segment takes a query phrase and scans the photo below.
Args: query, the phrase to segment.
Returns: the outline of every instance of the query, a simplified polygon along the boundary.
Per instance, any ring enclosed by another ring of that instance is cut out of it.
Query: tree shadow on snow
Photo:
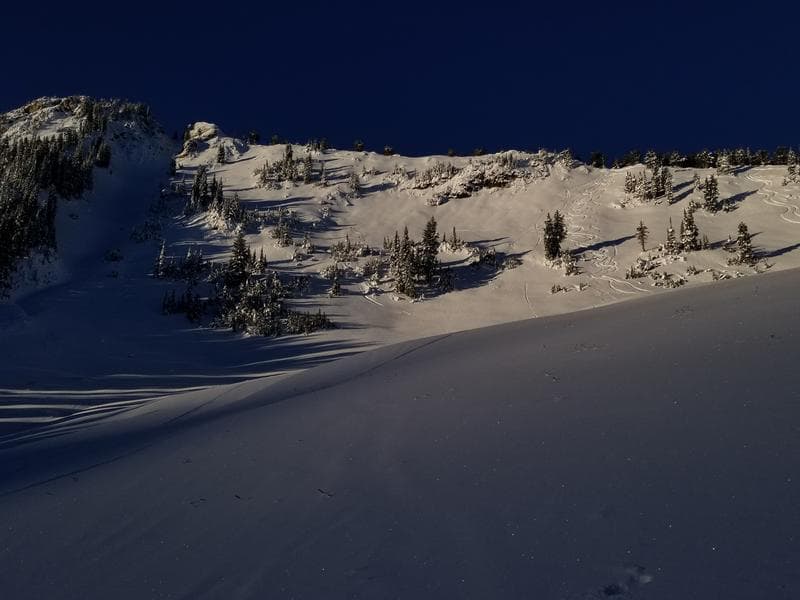
[[[782,248],[770,251],[766,251],[759,253],[759,257],[768,258],[772,258],[784,255],[797,249],[800,248],[800,243],[796,243]]]
[[[636,237],[635,235],[630,235],[612,240],[601,241],[590,245],[576,248],[572,251],[575,254],[579,254],[590,251],[596,251],[608,247],[617,246]]]
[[[688,189],[673,197],[672,202],[670,202],[670,206],[676,204],[688,197],[693,193],[693,189]]]
[[[15,437],[21,433],[30,434],[43,426],[23,420],[30,417],[55,419],[47,426],[56,426],[51,435],[58,435],[73,428],[63,429],[72,422],[91,423],[110,416],[126,412],[148,403],[157,403],[159,398],[194,391],[199,392],[213,386],[234,384],[306,369],[371,349],[373,344],[326,339],[322,333],[276,337],[246,336],[229,331],[191,325],[181,314],[165,318],[166,326],[163,334],[153,334],[151,344],[158,345],[166,341],[175,348],[176,358],[170,362],[141,360],[124,370],[80,376],[37,390],[35,386],[27,386],[23,389],[3,389],[0,399],[4,407],[4,417],[20,417],[22,422],[0,422],[0,449],[14,444]],[[312,305],[295,307],[310,312],[317,312]]]
[[[362,186],[362,193],[367,194],[375,192],[379,192],[386,191],[393,188],[395,186],[389,182],[384,182],[382,183],[378,183],[368,186]]]
[[[726,199],[726,203],[731,207],[729,210],[733,210],[737,209],[739,204],[744,201],[748,197],[757,193],[757,190],[753,190],[749,191],[746,191],[733,195]]]
[[[481,260],[476,258],[473,262],[460,264],[448,267],[453,277],[454,291],[466,290],[480,287],[489,283],[495,279],[505,270],[512,267],[503,267],[517,262],[521,262],[523,257],[531,251],[526,251],[518,253],[507,253],[497,251],[492,259],[489,255]],[[426,291],[427,296],[436,296],[451,292],[435,292],[431,295]]]

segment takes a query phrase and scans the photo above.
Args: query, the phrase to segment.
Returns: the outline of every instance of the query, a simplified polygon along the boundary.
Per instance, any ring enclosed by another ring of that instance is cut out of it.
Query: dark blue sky
[[[374,149],[389,143],[405,154],[508,148],[571,147],[583,155],[596,148],[613,155],[631,148],[685,149],[742,145],[756,147],[798,143],[800,76],[798,66],[799,3],[762,1],[742,7],[720,2],[538,2],[517,3],[485,1],[473,6],[462,2],[263,2],[252,5],[222,0],[212,3],[139,3],[92,2],[28,3],[4,8],[0,45],[5,61],[0,110],[7,110],[38,96],[80,93],[145,101],[170,132],[193,120],[212,120],[234,134],[257,128],[265,138],[274,132],[298,141],[325,136],[336,146],[348,147],[359,137]]]

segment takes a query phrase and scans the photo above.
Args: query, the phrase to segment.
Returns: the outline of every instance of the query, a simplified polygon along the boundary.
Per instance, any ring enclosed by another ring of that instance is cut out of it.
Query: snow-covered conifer
[[[728,151],[722,151],[718,154],[717,159],[716,170],[718,175],[727,175],[732,172],[731,157]]]
[[[798,172],[798,166],[797,155],[793,149],[789,149],[787,156],[787,174],[783,182],[783,185],[787,185],[791,183],[796,183],[800,180]]]
[[[738,233],[736,242],[737,254],[736,261],[741,264],[752,264],[754,261],[754,254],[752,244],[752,236],[749,232],[747,225],[743,222],[740,222],[738,229]]]
[[[672,220],[670,217],[669,226],[667,232],[665,245],[664,247],[667,254],[672,255],[676,255],[680,253],[680,245],[676,237],[675,231],[672,224]]]
[[[552,217],[547,213],[544,230],[544,236],[545,258],[548,260],[555,260],[560,254],[560,245],[566,237],[566,228],[563,217],[557,209]]]
[[[646,154],[644,159],[644,163],[646,167],[651,173],[652,176],[655,177],[661,169],[662,163],[661,157],[653,150],[649,150]]]
[[[649,234],[648,229],[641,219],[640,222],[636,229],[636,235],[637,239],[641,245],[642,251],[645,251],[645,244]]]
[[[433,280],[439,265],[438,257],[439,240],[437,230],[437,223],[434,217],[431,216],[425,227],[420,247],[420,271],[426,282],[430,284]]]
[[[704,202],[704,207],[708,212],[717,213],[720,209],[719,192],[718,183],[716,177],[712,174],[706,178],[703,186]]]
[[[701,246],[700,244],[699,231],[695,223],[693,213],[684,209],[680,229],[680,242],[681,246],[684,251],[692,251],[699,250]]]
[[[350,175],[348,181],[350,192],[354,197],[360,196],[362,188],[360,178],[357,172],[353,170]]]

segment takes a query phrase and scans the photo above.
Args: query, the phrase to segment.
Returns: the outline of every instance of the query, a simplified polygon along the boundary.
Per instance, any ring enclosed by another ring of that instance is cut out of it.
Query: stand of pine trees
[[[183,261],[175,261],[168,258],[163,243],[159,253],[154,270],[155,277],[179,279],[187,281],[187,290],[177,297],[173,289],[164,294],[161,311],[166,314],[183,313],[192,321],[200,321],[205,315],[213,327],[229,327],[234,330],[262,335],[307,334],[315,330],[334,327],[324,312],[308,313],[288,309],[286,301],[301,294],[308,286],[308,277],[283,278],[269,268],[262,252],[257,256],[247,243],[241,231],[234,240],[230,260],[222,265],[213,265],[202,257],[201,253],[189,253]],[[207,293],[204,297],[196,288],[199,283],[205,283]]]
[[[684,251],[695,251],[701,249],[701,244],[699,230],[694,220],[693,211],[688,210],[684,210],[680,228],[680,242],[681,246]]]
[[[648,157],[654,157],[659,161],[661,166],[703,169],[713,168],[718,169],[719,174],[729,174],[739,167],[774,165],[788,165],[793,149],[785,146],[779,146],[771,152],[764,149],[753,150],[746,148],[706,150],[685,154],[675,151],[660,153],[650,150],[644,158],[639,150],[632,150],[617,158],[613,162],[613,168],[622,168],[647,163]]]
[[[241,225],[246,225],[255,219],[254,214],[243,207],[240,202],[238,195],[224,196],[223,183],[214,176],[209,180],[207,167],[201,164],[196,171],[184,209],[184,215],[190,216],[199,212],[211,211],[224,221],[228,228],[233,229]]]
[[[311,183],[314,179],[314,165],[310,153],[301,159],[295,159],[292,144],[286,144],[284,152],[284,157],[272,163],[266,161],[264,165],[254,171],[259,186],[277,188],[284,182],[298,182],[301,178],[304,183]],[[322,151],[322,146],[309,144],[309,152],[313,150]]]
[[[643,252],[645,251],[645,247],[646,241],[649,236],[649,230],[643,222],[642,220],[636,229],[636,237],[640,244]]]
[[[389,255],[389,271],[395,282],[395,291],[415,299],[418,295],[418,283],[436,287],[441,291],[447,291],[452,288],[452,278],[449,271],[442,269],[438,259],[439,241],[436,219],[432,216],[427,223],[420,242],[416,242],[411,239],[406,226],[401,237],[397,231],[392,241],[386,241],[384,245]],[[454,228],[453,235],[455,239],[455,232]]]
[[[635,175],[630,172],[626,173],[624,188],[627,194],[642,201],[664,198],[671,204],[673,197],[673,188],[672,173],[661,157],[652,151],[649,151],[644,158],[645,169],[651,174],[649,178],[645,172]]]
[[[11,276],[15,270],[17,262],[35,250],[46,252],[56,250],[55,219],[58,199],[77,198],[92,187],[94,167],[109,167],[111,160],[111,149],[103,136],[113,107],[123,106],[112,103],[103,104],[84,99],[75,108],[84,118],[78,131],[68,130],[56,137],[44,138],[23,138],[11,143],[7,138],[0,138],[0,297],[8,292]]]

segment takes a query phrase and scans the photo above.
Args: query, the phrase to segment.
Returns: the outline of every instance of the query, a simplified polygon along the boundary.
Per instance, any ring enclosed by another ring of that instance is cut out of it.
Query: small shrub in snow
[[[361,257],[367,256],[373,253],[372,249],[367,245],[360,241],[352,243],[347,233],[344,240],[337,242],[331,246],[330,251],[332,258],[339,262],[352,262],[356,261]]]
[[[673,288],[679,287],[685,284],[686,280],[682,277],[671,274],[670,273],[654,271],[649,274],[652,280],[652,285],[656,287]]]
[[[284,247],[293,245],[293,240],[288,226],[285,222],[281,221],[271,230],[271,236],[275,239],[278,246]]]
[[[503,270],[510,270],[518,267],[522,265],[523,263],[522,259],[517,256],[506,256],[502,261],[500,267]]]

